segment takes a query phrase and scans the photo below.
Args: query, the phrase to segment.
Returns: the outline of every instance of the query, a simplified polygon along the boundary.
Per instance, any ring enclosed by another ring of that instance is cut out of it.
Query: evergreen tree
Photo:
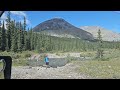
[[[20,21],[19,25],[18,34],[18,43],[17,41],[18,45],[18,51],[21,52],[22,52],[22,45],[23,47],[22,42],[22,26]]]
[[[103,56],[103,51],[102,47],[103,43],[101,33],[100,28],[98,31],[98,45],[97,54],[97,58],[102,58]]]
[[[12,35],[12,40],[11,47],[11,51],[17,52],[17,47],[18,49],[17,44],[17,31],[15,25],[15,21],[12,21],[11,23]]]
[[[28,41],[27,37],[28,39],[28,34],[26,30],[24,33],[24,50],[27,50],[28,49],[27,45]]]
[[[40,43],[41,39],[40,41],[40,35],[38,35],[36,47],[36,52],[37,50],[40,54],[41,51],[40,50],[40,45],[41,41]]]
[[[26,22],[26,18],[24,17],[23,30],[23,50],[27,50],[27,36],[26,25],[27,27]]]
[[[34,34],[32,28],[30,30],[30,46],[31,44],[30,49],[30,50],[34,50]]]
[[[0,51],[2,48],[2,32],[1,25],[2,27],[1,23],[1,19],[0,21]]]
[[[3,22],[2,30],[1,39],[1,47],[2,51],[5,51],[6,43],[6,34],[4,24],[4,20]]]
[[[31,40],[30,42],[31,38],[30,40],[31,37],[29,28],[28,28],[26,40],[27,42],[27,50],[31,50]]]
[[[20,28],[21,32],[21,39],[22,51],[24,50],[24,28],[23,30],[24,27],[21,23],[20,21],[20,26],[21,30]]]
[[[8,13],[6,21],[7,25],[6,23],[7,30],[6,37],[6,50],[9,51],[11,47],[11,17],[10,16],[11,14],[9,10]]]

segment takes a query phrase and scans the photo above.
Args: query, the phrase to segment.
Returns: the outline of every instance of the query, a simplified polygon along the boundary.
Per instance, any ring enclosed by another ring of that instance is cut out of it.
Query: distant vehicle
[[[9,56],[0,56],[0,61],[3,62],[3,69],[0,70],[3,70],[4,74],[4,79],[11,79],[11,72],[12,62],[12,58]],[[0,11],[0,19],[1,17],[4,12],[5,11]]]

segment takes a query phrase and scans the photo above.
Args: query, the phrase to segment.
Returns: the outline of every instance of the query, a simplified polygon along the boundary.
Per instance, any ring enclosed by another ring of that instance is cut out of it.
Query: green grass
[[[26,66],[27,65],[27,61],[30,56],[37,53],[30,51],[25,51],[21,53],[8,52],[4,51],[6,52],[0,52],[0,56],[11,56],[13,61],[12,64],[14,66]]]
[[[80,56],[83,57],[92,57],[90,56],[95,57],[96,53],[96,51],[89,51],[85,52],[86,51],[82,52],[81,52]]]
[[[0,79],[4,79],[4,73],[2,72],[0,72]]]
[[[93,78],[107,79],[112,78],[119,78],[120,80],[120,60],[115,60],[117,61],[112,62],[114,61],[79,61],[78,63],[78,61],[75,63],[79,65],[79,68],[77,70],[82,73],[87,75]]]
[[[120,79],[120,54],[119,56],[120,52],[119,50],[109,50],[104,52],[105,53],[104,56],[103,60],[94,59],[94,60],[78,61],[74,61],[73,63],[78,65],[77,71],[86,75],[90,76],[91,78],[106,79]]]

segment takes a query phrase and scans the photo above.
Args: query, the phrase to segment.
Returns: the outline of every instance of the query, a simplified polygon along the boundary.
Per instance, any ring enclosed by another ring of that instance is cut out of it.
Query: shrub
[[[46,49],[42,47],[41,49],[40,47],[40,53],[42,53],[46,52]]]
[[[56,53],[56,55],[60,56],[60,53]]]
[[[26,58],[31,57],[31,54],[25,54],[24,57]]]
[[[21,57],[22,56],[17,54],[18,55],[16,55],[16,54],[11,57],[14,59],[17,59]]]

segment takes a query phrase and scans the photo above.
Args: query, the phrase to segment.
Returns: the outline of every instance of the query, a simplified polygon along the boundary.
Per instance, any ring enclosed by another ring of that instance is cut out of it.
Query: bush
[[[74,60],[76,60],[76,58],[75,57],[71,57],[69,54],[66,58],[66,59],[68,62],[68,63]]]
[[[60,56],[60,53],[56,53],[57,56]]]
[[[40,47],[40,53],[45,53],[46,51],[46,49],[42,47],[41,49]]]
[[[97,58],[96,56],[95,60],[102,61],[109,61],[111,59],[109,58],[104,58],[106,57],[101,58]]]
[[[26,58],[31,57],[31,54],[25,54],[24,57]]]
[[[28,66],[28,61],[25,59],[20,59],[18,60],[14,60],[13,62],[13,66]]]
[[[14,59],[17,59],[21,57],[22,56],[17,54],[18,55],[16,55],[16,54],[11,57]]]

